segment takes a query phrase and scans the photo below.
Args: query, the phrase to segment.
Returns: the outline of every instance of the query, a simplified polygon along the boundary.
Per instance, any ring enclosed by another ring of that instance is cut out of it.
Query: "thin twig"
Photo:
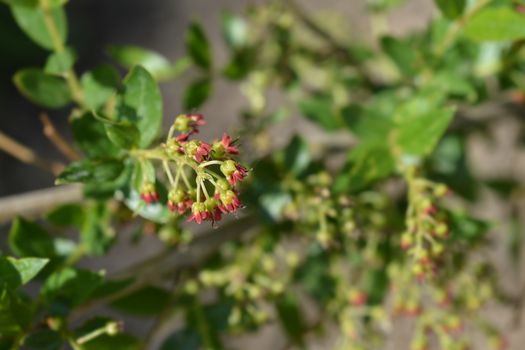
[[[63,137],[57,130],[47,114],[42,112],[40,115],[40,119],[43,125],[43,132],[45,136],[49,139],[58,150],[70,160],[73,161],[81,159],[81,156],[73,148]]]
[[[54,161],[47,160],[40,157],[33,151],[29,148],[21,144],[5,134],[0,131],[0,150],[2,150],[9,154],[15,158],[27,164],[33,165],[57,175],[63,170],[64,166],[62,163]]]
[[[66,185],[57,187],[21,194],[0,198],[0,223],[5,223],[19,215],[27,217],[35,217],[48,210],[58,205],[75,202],[80,202],[83,198],[83,193],[80,185]]]

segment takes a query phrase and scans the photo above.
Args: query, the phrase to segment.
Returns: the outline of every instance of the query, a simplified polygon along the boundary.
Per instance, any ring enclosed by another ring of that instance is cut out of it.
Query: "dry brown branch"
[[[63,137],[57,130],[47,114],[45,113],[40,113],[40,119],[43,125],[43,132],[45,136],[49,139],[58,150],[70,160],[72,161],[81,159],[81,156],[73,148]]]
[[[56,206],[62,204],[81,201],[83,198],[82,186],[78,185],[67,185],[58,187],[41,190],[0,198],[0,223],[5,223],[19,215],[30,217],[35,217]]]
[[[33,151],[27,147],[21,144],[5,134],[0,131],[0,150],[4,151],[20,161],[28,164],[33,165],[57,175],[63,170],[64,166],[62,163],[48,160],[44,159],[40,157]]]

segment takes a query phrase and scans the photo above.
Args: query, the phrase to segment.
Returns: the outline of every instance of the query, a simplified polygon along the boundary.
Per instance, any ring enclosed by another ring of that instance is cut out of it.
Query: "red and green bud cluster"
[[[413,178],[409,181],[410,201],[406,221],[407,230],[401,235],[400,244],[401,249],[406,250],[413,259],[412,272],[417,279],[422,280],[430,274],[434,273],[436,268],[436,259],[439,259],[443,253],[444,247],[443,241],[447,239],[449,235],[449,228],[446,221],[447,217],[446,213],[440,210],[437,205],[438,200],[451,192],[447,188],[444,184],[437,184],[421,178]]]
[[[239,150],[235,144],[234,140],[225,132],[220,140],[215,140],[212,144],[196,139],[189,140],[191,136],[197,134],[200,126],[205,125],[204,117],[200,114],[183,114],[177,116],[169,132],[166,142],[155,149],[140,153],[143,158],[162,161],[164,171],[169,182],[169,187],[167,203],[169,210],[180,215],[190,212],[189,221],[194,221],[199,224],[205,221],[215,222],[221,220],[223,214],[236,212],[242,205],[235,187],[248,175],[248,170],[232,157],[239,154]],[[141,197],[147,204],[158,201],[158,196],[153,185],[147,184],[143,186]]]

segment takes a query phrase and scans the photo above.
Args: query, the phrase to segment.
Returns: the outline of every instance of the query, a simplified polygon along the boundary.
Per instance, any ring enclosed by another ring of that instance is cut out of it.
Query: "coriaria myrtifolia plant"
[[[2,0],[11,15],[11,30],[44,49],[40,68],[17,67],[12,80],[22,95],[43,109],[41,117],[45,135],[64,157],[51,161],[0,132],[0,149],[25,162],[54,173],[58,187],[19,198],[0,200],[0,220],[13,218],[0,260],[0,349],[163,349],[256,349],[264,336],[265,349],[406,350],[511,350],[511,328],[519,329],[525,297],[522,278],[523,177],[522,160],[525,106],[525,17],[520,0],[436,0],[425,26],[403,34],[388,14],[406,0],[367,0],[364,17],[371,22],[366,40],[347,27],[353,13],[311,14],[296,0],[268,0],[243,14],[223,13],[220,29],[228,54],[227,63],[216,59],[201,22],[192,20],[184,37],[186,54],[173,61],[151,50],[131,45],[112,45],[104,62],[77,64],[79,56],[68,40],[67,0]],[[246,100],[231,126],[222,126],[223,108],[239,104],[209,99],[225,79]],[[175,81],[183,86],[183,93],[168,100],[182,114],[167,118],[159,84]],[[55,121],[68,110],[69,131],[56,130]],[[218,126],[210,139],[199,133],[206,121]],[[27,55],[13,45],[4,55]]]
[[[147,171],[149,162],[154,161],[160,162],[168,181],[167,205],[170,211],[183,215],[188,209],[191,213],[187,221],[194,221],[199,224],[203,221],[208,220],[213,222],[220,221],[223,214],[235,212],[241,205],[235,186],[246,177],[248,170],[231,157],[240,153],[229,135],[224,133],[221,140],[216,140],[211,144],[197,140],[190,140],[191,136],[199,132],[199,127],[205,124],[204,117],[200,114],[178,115],[169,131],[166,142],[154,149],[131,151],[132,156],[137,158],[143,172],[140,198],[147,204],[159,201],[159,195],[155,188],[155,184],[148,179]],[[192,175],[187,174],[187,170],[192,171]]]

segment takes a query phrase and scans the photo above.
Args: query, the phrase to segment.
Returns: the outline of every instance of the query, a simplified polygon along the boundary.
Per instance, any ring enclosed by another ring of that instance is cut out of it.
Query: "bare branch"
[[[58,150],[70,160],[72,161],[81,159],[81,157],[76,151],[62,136],[57,130],[47,114],[42,112],[40,115],[40,119],[43,125],[43,132],[45,136],[49,139]]]
[[[63,170],[64,166],[62,163],[48,160],[41,158],[37,154],[27,147],[21,144],[5,134],[0,131],[0,150],[4,151],[20,161],[28,164],[33,165],[57,175]]]
[[[5,223],[19,215],[30,217],[35,217],[56,206],[62,204],[81,201],[83,198],[82,186],[78,185],[67,185],[58,187],[41,190],[0,198],[0,223]]]

